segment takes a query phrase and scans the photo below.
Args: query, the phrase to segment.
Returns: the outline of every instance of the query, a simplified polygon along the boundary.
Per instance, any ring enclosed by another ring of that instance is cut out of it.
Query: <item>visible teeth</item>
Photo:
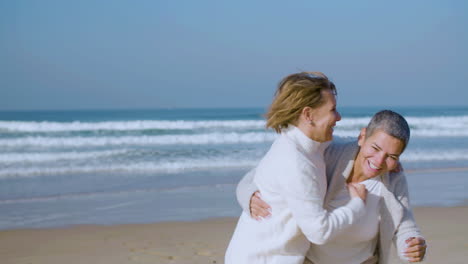
[[[375,170],[378,170],[381,169],[370,162],[369,163],[370,167]]]

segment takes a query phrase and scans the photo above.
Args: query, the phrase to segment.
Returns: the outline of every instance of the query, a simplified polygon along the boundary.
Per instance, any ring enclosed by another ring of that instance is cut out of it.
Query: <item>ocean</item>
[[[265,129],[265,122],[262,115],[265,109],[191,109],[68,111],[0,111],[0,225],[1,229],[59,227],[80,224],[109,224],[142,223],[179,220],[188,221],[216,217],[239,216],[240,209],[235,198],[235,188],[241,177],[258,163],[276,137],[273,131]],[[403,108],[391,108],[406,117],[411,127],[411,141],[401,160],[407,174],[413,206],[454,206],[466,204],[468,195],[465,189],[468,184],[468,107],[435,107]],[[365,126],[379,108],[344,107],[339,109],[342,117],[335,130],[335,137],[356,138],[360,128]]]

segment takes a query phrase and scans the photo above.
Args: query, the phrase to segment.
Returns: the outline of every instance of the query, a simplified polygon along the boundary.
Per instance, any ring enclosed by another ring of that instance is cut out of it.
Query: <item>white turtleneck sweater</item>
[[[328,144],[316,142],[304,135],[298,128],[292,126],[284,132],[275,141],[268,152],[258,165],[255,172],[254,181],[262,195],[262,199],[272,207],[272,216],[259,222],[251,218],[246,212],[242,213],[227,250],[225,258],[225,264],[285,263],[290,264],[302,264],[310,243],[323,244],[356,222],[365,212],[364,202],[358,198],[351,199],[346,205],[329,212],[323,209],[324,198],[327,190],[327,182],[325,174],[325,164],[323,158],[323,153]]]

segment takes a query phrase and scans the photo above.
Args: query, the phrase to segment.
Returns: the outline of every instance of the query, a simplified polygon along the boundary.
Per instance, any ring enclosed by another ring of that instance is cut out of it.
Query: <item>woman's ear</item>
[[[358,145],[361,146],[362,146],[365,140],[366,136],[366,128],[362,128],[358,137]]]
[[[307,123],[313,123],[314,119],[314,112],[312,108],[307,106],[302,109],[301,116]]]

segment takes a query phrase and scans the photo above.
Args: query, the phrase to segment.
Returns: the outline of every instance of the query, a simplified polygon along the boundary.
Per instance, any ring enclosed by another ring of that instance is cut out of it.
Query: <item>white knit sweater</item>
[[[255,184],[262,193],[262,197],[272,208],[272,216],[260,222],[253,220],[245,211],[241,216],[226,253],[225,264],[235,264],[271,263],[302,264],[310,243],[323,244],[340,232],[354,223],[365,213],[363,200],[357,198],[351,199],[347,205],[330,212],[324,211],[323,206],[327,185],[323,155],[324,150],[328,144],[316,142],[308,138],[297,127],[292,127],[280,135],[257,167],[254,178]]]

